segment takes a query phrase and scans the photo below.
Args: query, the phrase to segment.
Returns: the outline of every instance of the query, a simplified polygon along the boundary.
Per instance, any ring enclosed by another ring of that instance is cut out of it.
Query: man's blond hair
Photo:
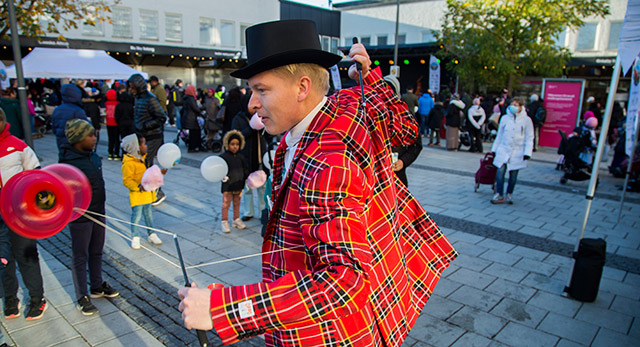
[[[278,75],[286,79],[298,80],[301,76],[308,76],[311,80],[312,84],[312,88],[322,95],[326,95],[329,89],[329,74],[328,70],[316,64],[308,63],[299,63],[297,64],[290,64],[275,68],[272,71]]]

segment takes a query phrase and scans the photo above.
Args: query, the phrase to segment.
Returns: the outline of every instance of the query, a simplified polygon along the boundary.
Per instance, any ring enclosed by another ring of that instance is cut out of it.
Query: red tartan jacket
[[[365,77],[366,115],[360,109],[360,88],[344,89],[331,97],[315,117],[299,143],[288,174],[283,180],[283,167],[286,145],[283,140],[277,151],[273,169],[273,206],[263,244],[263,264],[263,282],[214,290],[211,295],[211,314],[215,329],[224,343],[229,344],[244,338],[265,334],[266,345],[291,346],[400,346],[422,310],[442,272],[457,255],[438,227],[393,173],[390,147],[411,144],[417,134],[417,126],[404,103],[398,100],[382,79],[377,68]]]

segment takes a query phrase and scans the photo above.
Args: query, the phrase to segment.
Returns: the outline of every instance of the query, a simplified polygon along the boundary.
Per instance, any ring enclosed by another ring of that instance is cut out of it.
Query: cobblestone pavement
[[[597,301],[585,304],[565,297],[561,293],[570,275],[572,263],[570,256],[579,235],[584,213],[587,182],[559,183],[560,173],[554,170],[556,155],[551,151],[535,152],[529,168],[520,172],[514,205],[490,205],[491,187],[482,185],[477,193],[473,192],[474,178],[481,155],[464,152],[448,152],[440,148],[425,147],[417,161],[407,169],[410,189],[444,231],[461,255],[444,273],[424,311],[403,346],[639,346],[640,341],[640,198],[637,193],[628,193],[621,220],[617,222],[621,180],[610,177],[604,168],[584,237],[603,237],[607,242],[607,258]],[[84,318],[74,309],[70,264],[69,234],[66,229],[54,237],[40,241],[46,296],[51,307],[41,321],[27,323],[22,317],[1,323],[13,343],[19,346],[59,346],[197,345],[195,334],[183,328],[177,306],[176,290],[184,284],[171,238],[163,235],[164,245],[150,248],[165,260],[145,250],[132,251],[126,239],[111,230],[107,232],[103,271],[106,279],[121,291],[121,298],[95,301],[101,311],[97,318]],[[199,164],[210,153],[187,154],[182,144],[184,155],[180,165],[170,170],[165,179],[166,202],[153,210],[154,226],[178,234],[187,265],[200,267],[188,269],[191,279],[202,285],[215,282],[236,285],[260,281],[260,256],[213,265],[205,263],[259,253],[261,248],[260,223],[255,218],[247,223],[248,228],[223,235],[220,229],[221,194],[219,184],[207,184],[200,175]],[[103,160],[107,189],[107,215],[124,220],[130,219],[128,195],[121,182],[120,162]],[[58,160],[54,136],[48,135],[34,143],[44,166]],[[108,226],[129,236],[129,227],[124,223],[110,219]],[[260,337],[235,344],[239,346],[262,346],[265,342]],[[213,346],[222,344],[213,331],[208,334]],[[164,134],[167,141],[176,137],[172,128]],[[106,158],[106,147],[102,142],[98,152]]]

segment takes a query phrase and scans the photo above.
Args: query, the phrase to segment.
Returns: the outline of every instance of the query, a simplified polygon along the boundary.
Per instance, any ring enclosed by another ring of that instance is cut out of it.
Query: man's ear
[[[300,102],[304,101],[311,93],[312,89],[312,83],[311,79],[307,76],[303,76],[299,78],[298,83],[298,96],[297,101]]]

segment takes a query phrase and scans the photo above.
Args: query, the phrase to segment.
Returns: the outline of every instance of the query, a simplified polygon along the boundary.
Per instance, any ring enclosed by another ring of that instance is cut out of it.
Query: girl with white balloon
[[[240,202],[245,183],[249,175],[248,163],[243,155],[239,151],[245,146],[245,140],[243,135],[237,130],[231,130],[223,137],[223,144],[225,151],[219,156],[226,163],[227,169],[227,173],[222,180],[221,190],[223,195],[223,200],[221,216],[222,231],[226,233],[231,232],[228,219],[228,209],[233,201],[233,219],[232,226],[238,229],[243,229],[247,227],[240,218]]]

